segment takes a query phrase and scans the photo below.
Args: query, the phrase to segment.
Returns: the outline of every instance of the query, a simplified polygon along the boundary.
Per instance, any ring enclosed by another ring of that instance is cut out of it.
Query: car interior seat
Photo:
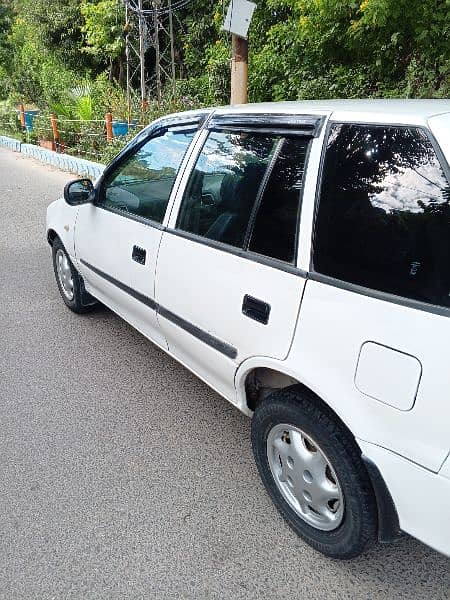
[[[220,191],[220,200],[218,204],[219,215],[208,229],[205,235],[207,238],[237,246],[241,246],[244,239],[250,216],[265,170],[265,165],[248,165],[240,176],[232,172],[224,176]]]

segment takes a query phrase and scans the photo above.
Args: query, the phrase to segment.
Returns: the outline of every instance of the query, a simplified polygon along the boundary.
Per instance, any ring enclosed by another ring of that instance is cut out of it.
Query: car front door
[[[154,282],[157,254],[161,239],[163,222],[180,166],[195,134],[197,124],[168,123],[159,128],[142,141],[106,172],[98,187],[95,203],[80,206],[75,228],[75,248],[78,267],[83,276],[87,289],[97,298],[123,317],[139,330],[163,347],[168,347],[158,325],[154,297]]]
[[[266,355],[283,359],[288,354],[305,283],[304,275],[296,266],[298,226],[306,160],[313,135],[313,120],[310,129],[283,131],[280,124],[272,130],[257,122],[254,127],[218,118],[211,120],[199,143],[203,144],[198,156],[191,158],[189,178],[180,192],[167,228],[162,237],[157,268],[156,296],[159,306],[159,321],[172,353],[231,402],[235,400],[234,377],[238,365],[247,358],[256,355]]]

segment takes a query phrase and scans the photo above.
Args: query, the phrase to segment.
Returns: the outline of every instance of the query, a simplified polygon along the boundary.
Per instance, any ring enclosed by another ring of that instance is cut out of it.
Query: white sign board
[[[224,22],[223,29],[238,36],[246,39],[253,13],[256,7],[256,4],[247,0],[231,0],[228,9],[226,17]]]

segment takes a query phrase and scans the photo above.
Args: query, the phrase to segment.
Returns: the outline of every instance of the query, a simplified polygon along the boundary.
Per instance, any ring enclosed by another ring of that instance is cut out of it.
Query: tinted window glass
[[[103,206],[124,211],[150,219],[159,223],[163,220],[173,184],[183,157],[193,137],[194,132],[182,132],[169,130],[163,135],[151,139],[134,154],[121,164],[115,172],[109,176],[104,188],[103,199]]]
[[[296,237],[302,186],[308,140],[302,139],[284,139],[279,142],[277,158],[262,196],[249,246],[250,250],[266,256],[289,262],[293,262],[295,258]]]
[[[224,132],[211,132],[201,152],[191,175],[184,195],[177,224],[179,229],[213,240],[239,247],[243,246],[251,212],[267,167],[278,141],[278,137],[259,134],[244,134]]]
[[[449,186],[432,145],[425,132],[417,128],[352,125],[334,125],[331,130],[324,164],[323,179],[316,229],[314,264],[317,271],[349,282],[427,302],[450,306],[450,231]]]

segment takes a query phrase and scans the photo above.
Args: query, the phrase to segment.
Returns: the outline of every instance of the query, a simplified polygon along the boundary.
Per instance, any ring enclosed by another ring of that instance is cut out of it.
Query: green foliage
[[[176,82],[176,97],[182,99],[187,102],[191,102],[193,105],[198,107],[212,105],[214,102],[211,90],[210,80],[208,75],[200,75],[200,76],[183,79],[178,79]]]
[[[447,93],[449,82],[449,0],[364,0],[360,3],[353,0],[267,0],[272,13],[265,16],[267,26],[264,31],[261,15],[255,18],[256,48],[251,41],[251,95],[253,100],[340,97],[383,96],[417,97],[432,96],[442,97]],[[273,22],[273,15],[283,12],[283,17]]]
[[[13,137],[19,140],[24,140],[24,133],[21,126],[18,112],[12,103],[7,101],[2,101],[0,104],[0,135],[6,135],[10,137]]]
[[[128,116],[128,106],[125,92],[122,87],[115,82],[110,80],[108,75],[105,71],[95,79],[91,85],[91,92],[94,109],[94,118],[103,118],[106,112],[111,112],[116,119],[127,120]],[[139,103],[134,93],[132,99],[132,114],[139,114],[140,110]]]
[[[133,130],[125,136],[117,137],[113,139],[111,143],[105,143],[102,147],[99,154],[99,162],[104,164],[108,164],[136,134],[138,130]]]
[[[48,110],[43,110],[34,118],[33,123],[33,134],[34,142],[38,142],[40,140],[53,140],[53,136],[51,122],[51,111],[47,109]]]
[[[82,30],[85,35],[85,45],[82,51],[88,55],[94,63],[103,66],[108,65],[110,80],[116,79],[123,85],[125,81],[125,39],[123,35],[125,10],[122,0],[80,0],[80,11],[84,21]]]
[[[9,4],[0,3],[0,99],[7,97],[8,93],[7,83],[8,71],[10,67],[12,50],[8,35],[12,24],[13,16],[13,12]]]
[[[231,45],[222,39],[218,39],[214,45],[209,47],[206,52],[207,63],[206,70],[209,81],[209,96],[214,104],[228,104],[230,96],[230,63]]]
[[[284,100],[339,97],[449,97],[450,88],[450,0],[259,0],[251,25],[249,40],[249,95],[251,101]],[[35,137],[49,136],[49,113],[55,111],[63,125],[69,151],[109,159],[127,140],[121,137],[106,146],[103,118],[109,110],[115,119],[128,120],[130,107],[132,118],[141,119],[139,91],[132,93],[129,108],[124,86],[124,6],[121,0],[0,0],[0,98],[32,103],[44,111],[35,122]],[[150,101],[146,117],[148,121],[164,114],[207,105],[225,104],[229,102],[231,45],[230,35],[221,29],[228,3],[221,0],[192,0],[177,13],[175,21],[175,50],[177,79],[175,89],[166,81],[162,102]],[[2,104],[0,108],[0,130],[20,137],[22,133],[11,104],[8,109]],[[151,74],[154,52],[147,51],[147,67]]]
[[[101,0],[95,2],[91,0],[81,0],[80,7],[80,12],[84,19],[84,24],[82,30],[86,36],[86,45],[83,51],[91,54],[96,57],[102,56],[104,60],[114,59],[119,57],[124,52],[124,39],[121,34],[122,34],[124,19],[124,6],[116,0]]]
[[[68,70],[77,70],[85,68],[87,64],[84,60],[80,50],[83,44],[83,35],[82,30],[83,20],[80,10],[80,0],[11,0],[17,16],[15,25],[27,29],[31,29],[31,39],[38,43],[43,52],[53,57]]]
[[[90,83],[87,81],[69,90],[66,89],[64,94],[61,94],[62,101],[59,102],[49,103],[52,112],[59,116],[69,119],[74,119],[82,121],[86,121],[94,119],[94,106]]]
[[[220,26],[222,22],[221,3],[216,0],[197,0],[190,3],[189,7],[182,16],[184,26],[184,30],[180,37],[180,41],[183,51],[183,62],[188,76],[197,76],[204,73],[208,60],[205,53],[208,47],[214,44],[221,34],[220,30]]]
[[[384,96],[389,97],[448,97],[450,76],[449,63],[450,57],[449,32],[450,20],[450,0],[265,0],[258,3],[250,30],[249,87],[250,101],[285,100],[312,98]],[[199,0],[191,3],[185,21],[186,30],[181,37],[188,80],[183,85],[193,98],[198,98],[202,104],[227,102],[229,97],[229,61],[231,53],[228,35],[220,30],[223,19],[223,2],[210,0],[205,4]],[[204,85],[206,76],[210,85]]]
[[[93,108],[92,97],[89,95],[83,95],[77,99],[76,115],[80,120],[84,121],[93,120]]]
[[[10,59],[9,67],[5,79],[5,86],[13,100],[32,102],[42,107],[62,99],[73,83],[75,76],[73,72],[68,69],[58,55],[51,54],[42,42],[42,38],[36,35],[36,31],[33,23],[21,17],[17,17],[12,24],[8,36],[8,43],[14,50]]]

